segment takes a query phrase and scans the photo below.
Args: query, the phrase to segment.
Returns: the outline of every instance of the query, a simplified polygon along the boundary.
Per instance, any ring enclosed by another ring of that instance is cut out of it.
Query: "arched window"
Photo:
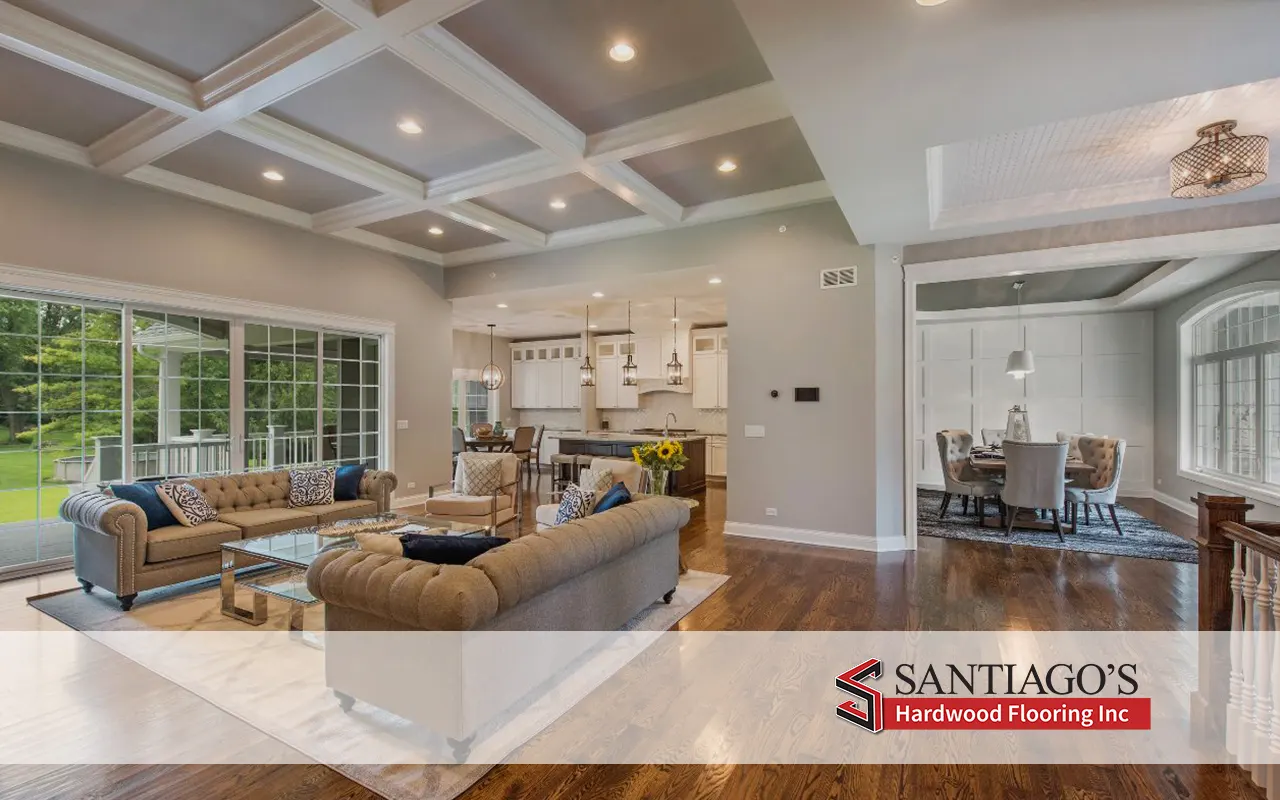
[[[1191,394],[1190,449],[1184,448],[1189,467],[1200,473],[1273,489],[1280,485],[1280,290],[1271,285],[1263,289],[1249,289],[1209,306],[1184,324],[1182,335],[1184,362],[1189,365]]]

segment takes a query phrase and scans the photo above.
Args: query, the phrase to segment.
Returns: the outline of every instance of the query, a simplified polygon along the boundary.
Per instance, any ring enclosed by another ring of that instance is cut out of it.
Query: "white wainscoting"
[[[917,484],[938,487],[942,480],[935,433],[946,428],[966,428],[981,443],[981,428],[1005,428],[1009,409],[1016,403],[1028,408],[1033,436],[1038,441],[1054,441],[1057,431],[1090,432],[1126,439],[1127,449],[1122,478],[1122,493],[1148,497],[1152,490],[1152,441],[1154,422],[1153,371],[1153,313],[1141,312],[1038,317],[1024,313],[1021,323],[1014,319],[948,321],[941,312],[917,325],[915,347],[921,403],[915,410],[917,438],[916,465]],[[1004,372],[1007,355],[1022,338],[1034,353],[1037,370],[1023,381],[1016,381]]]

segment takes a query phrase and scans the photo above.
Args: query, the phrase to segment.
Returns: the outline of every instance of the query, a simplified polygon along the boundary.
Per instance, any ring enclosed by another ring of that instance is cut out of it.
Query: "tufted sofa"
[[[115,594],[124,610],[129,611],[138,592],[219,573],[221,566],[220,552],[223,542],[248,539],[342,519],[364,516],[389,510],[391,494],[397,483],[393,472],[366,470],[359,487],[358,499],[317,506],[289,508],[290,472],[281,470],[189,479],[219,513],[219,519],[190,527],[177,525],[148,530],[145,512],[134,503],[114,497],[110,491],[77,493],[65,499],[60,510],[62,518],[74,524],[74,569],[86,593],[97,585]]]
[[[669,497],[649,496],[587,518],[519,538],[457,566],[432,564],[389,555],[353,550],[321,554],[306,572],[309,592],[325,602],[326,680],[346,709],[359,699],[426,725],[458,741],[459,754],[466,750],[465,740],[608,632],[615,631],[659,598],[670,603],[678,581],[679,533],[690,517],[686,503]],[[388,681],[383,664],[415,664],[412,678]],[[483,633],[487,636],[404,636],[410,631]],[[546,631],[581,632],[548,637]],[[523,640],[514,632],[534,632]]]

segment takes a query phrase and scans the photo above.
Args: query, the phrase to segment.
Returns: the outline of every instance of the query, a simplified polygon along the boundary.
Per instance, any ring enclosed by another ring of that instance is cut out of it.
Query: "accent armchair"
[[[1008,440],[1002,445],[1006,461],[1006,476],[1001,498],[1006,508],[1007,526],[1006,535],[1011,535],[1017,513],[1021,509],[1033,510],[1048,509],[1052,512],[1055,531],[1061,541],[1065,541],[1059,513],[1065,502],[1065,483],[1064,478],[1068,447],[1067,442],[1031,443]]]
[[[985,498],[999,495],[1002,486],[997,482],[985,478],[970,467],[969,458],[973,443],[973,437],[969,432],[959,429],[939,431],[936,436],[944,479],[944,494],[938,518],[944,518],[952,498],[956,494],[962,498],[962,513],[967,513],[970,496],[974,499],[980,523],[985,512]]]
[[[519,459],[514,453],[484,453],[468,452],[459,455],[454,478],[448,485],[449,491],[438,495],[432,486],[423,507],[428,515],[454,521],[490,526],[494,536],[502,526],[515,522],[515,529],[510,538],[519,537],[523,515],[523,494],[520,490]],[[460,489],[471,490],[465,477],[470,465],[488,461],[500,462],[501,467],[499,483],[490,494],[463,494]]]
[[[1070,508],[1073,525],[1078,516],[1079,504],[1085,504],[1086,524],[1089,524],[1089,506],[1094,505],[1101,519],[1103,505],[1107,506],[1114,526],[1118,534],[1123,535],[1115,509],[1127,441],[1121,439],[1081,436],[1078,441],[1082,460],[1094,468],[1093,472],[1079,476],[1072,484],[1066,487],[1066,502],[1070,503]]]

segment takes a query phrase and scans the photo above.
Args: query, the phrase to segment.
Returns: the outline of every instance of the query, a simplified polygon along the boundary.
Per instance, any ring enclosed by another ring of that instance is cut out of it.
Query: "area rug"
[[[1092,525],[1085,525],[1082,508],[1076,533],[1067,533],[1062,543],[1053,531],[1021,530],[1015,527],[1011,536],[996,528],[979,527],[972,502],[968,514],[961,513],[961,498],[953,498],[944,520],[938,517],[943,493],[935,490],[917,489],[918,534],[923,536],[1028,546],[1049,549],[1172,561],[1186,563],[1198,563],[1198,551],[1194,544],[1120,504],[1116,505],[1116,513],[1124,535],[1118,535],[1108,516],[1103,522],[1092,514]],[[998,506],[993,502],[987,502],[987,515],[998,515]]]
[[[559,682],[494,726],[466,764],[447,764],[449,750],[443,739],[391,713],[361,702],[351,712],[342,712],[324,680],[324,653],[281,632],[287,629],[287,606],[272,597],[266,623],[258,629],[220,615],[216,578],[142,594],[131,613],[120,612],[112,597],[99,591],[86,595],[78,589],[30,598],[29,604],[282,742],[317,763],[326,764],[369,789],[393,800],[450,800],[467,790],[496,764],[572,708],[724,584],[729,576],[691,570],[681,577],[671,605],[655,603],[628,622],[612,642],[574,663],[571,678]],[[307,626],[322,625],[316,609],[308,609]]]

